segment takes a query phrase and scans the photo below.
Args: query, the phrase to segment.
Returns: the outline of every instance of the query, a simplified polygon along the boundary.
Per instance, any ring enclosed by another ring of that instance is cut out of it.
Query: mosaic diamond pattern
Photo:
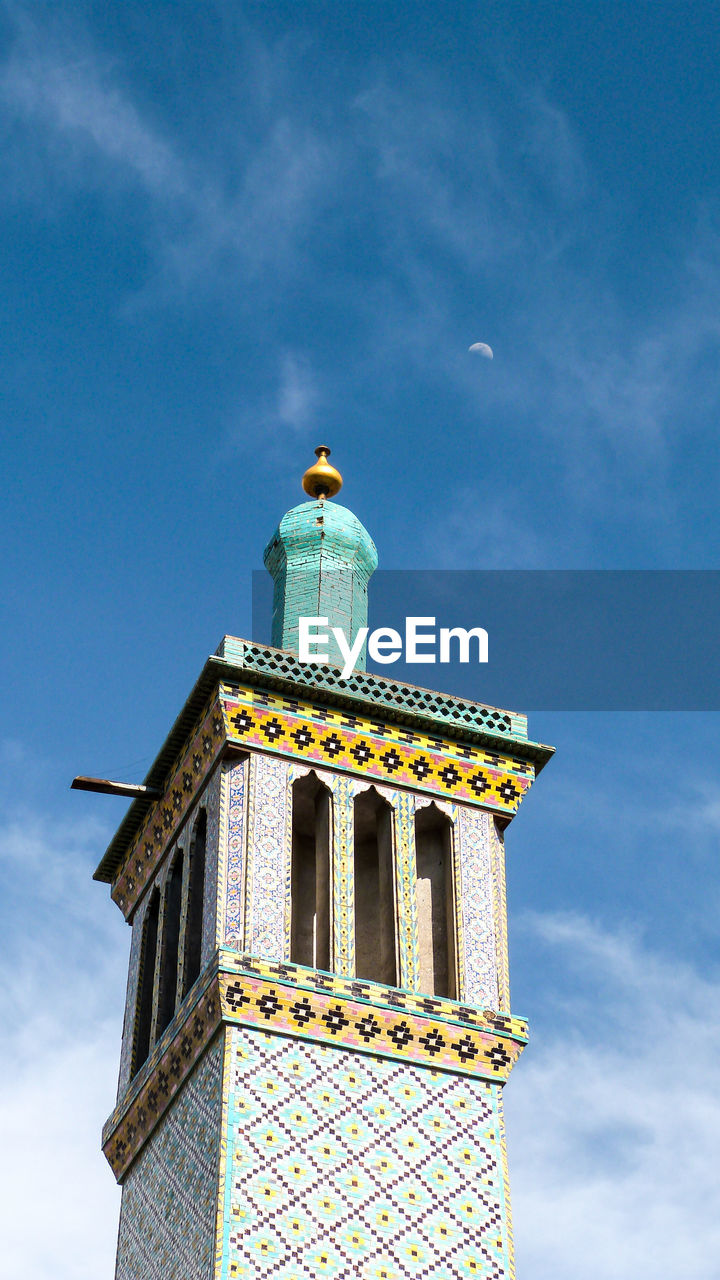
[[[220,1130],[219,1109],[221,1090],[222,1040],[215,1041],[184,1086],[181,1093],[134,1164],[123,1187],[116,1280],[209,1280],[215,1242],[216,1204]]]
[[[534,778],[533,765],[516,757],[492,752],[359,717],[263,691],[233,687],[232,697],[227,686],[221,686],[221,703],[228,739],[258,751],[297,757],[382,780],[391,784],[399,784],[513,814]]]
[[[280,1039],[263,1032],[237,1028],[232,1030],[230,1065],[222,1280],[300,1280],[321,1275],[341,1280],[418,1280],[425,1278],[502,1280],[510,1275],[497,1091],[494,1085],[315,1044]]]

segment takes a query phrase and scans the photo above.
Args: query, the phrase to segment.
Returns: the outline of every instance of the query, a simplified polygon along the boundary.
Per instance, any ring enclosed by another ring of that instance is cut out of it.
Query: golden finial
[[[328,446],[319,446],[314,450],[318,461],[305,472],[302,479],[303,488],[310,497],[316,499],[335,496],[340,490],[343,482],[340,474],[327,460],[331,451]]]

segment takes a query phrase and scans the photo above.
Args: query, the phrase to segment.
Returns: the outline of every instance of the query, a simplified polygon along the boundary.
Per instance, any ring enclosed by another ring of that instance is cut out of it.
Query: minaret
[[[117,1106],[103,1130],[103,1149],[123,1189],[116,1280],[352,1280],[418,1280],[422,1277],[503,1279],[514,1275],[501,1090],[527,1037],[526,1023],[509,1012],[503,833],[551,749],[528,740],[525,717],[357,671],[343,680],[337,667],[300,664],[297,654],[297,616],[325,616],[351,633],[366,622],[368,581],[378,561],[373,542],[357,518],[331,500],[342,484],[324,446],[303,481],[309,500],[285,515],[264,556],[275,582],[273,648],[227,637],[207,663],[97,871],[133,929]]]

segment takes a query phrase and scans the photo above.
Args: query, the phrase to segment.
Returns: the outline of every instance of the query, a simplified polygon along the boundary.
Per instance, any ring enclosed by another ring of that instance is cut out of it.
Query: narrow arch
[[[292,791],[291,943],[290,958],[293,963],[328,970],[330,966],[330,850],[331,792],[312,772],[294,781]]]
[[[133,1076],[138,1072],[147,1059],[149,1053],[152,1023],[154,982],[155,978],[160,895],[157,887],[153,892],[144,918],[140,953],[138,998],[136,1011],[135,1032],[135,1040],[133,1052]]]
[[[354,872],[356,977],[395,986],[397,982],[397,956],[393,862],[393,810],[389,803],[372,788],[356,796],[354,802]]]
[[[434,804],[415,811],[416,905],[418,925],[419,987],[423,993],[456,998],[455,908],[454,899],[452,827],[451,819]]]
[[[180,930],[184,858],[183,851],[179,849],[166,884],[163,921],[158,1004],[157,1037],[161,1035],[174,1016],[176,1005]]]
[[[202,930],[204,907],[204,897],[207,833],[207,817],[205,809],[201,809],[196,823],[191,842],[189,856],[188,897],[185,933],[183,984],[183,996],[191,989],[200,974],[202,946]]]

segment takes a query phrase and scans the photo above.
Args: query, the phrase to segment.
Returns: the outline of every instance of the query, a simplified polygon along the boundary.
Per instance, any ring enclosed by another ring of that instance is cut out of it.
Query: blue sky
[[[2,405],[6,484],[0,517],[5,703],[0,742],[4,1024],[9,1031],[0,1069],[7,1241],[0,1264],[1,1280],[27,1277],[27,1238],[37,1241],[36,1280],[88,1280],[112,1274],[118,1198],[99,1150],[99,1127],[113,1105],[129,931],[91,874],[124,806],[67,791],[76,772],[140,779],[154,756],[206,657],[224,634],[250,632],[250,575],[278,518],[301,498],[298,478],[325,439],[346,478],[343,498],[375,536],[383,568],[715,568],[718,560],[720,219],[718,21],[714,6],[653,3],[151,3],[0,3],[0,225]],[[514,1005],[536,1031],[507,1092],[519,1276],[527,1280],[648,1280],[719,1276],[718,875],[720,796],[716,715],[536,715],[530,733],[559,747],[508,835]],[[50,1160],[67,1171],[47,1194],[41,1233],[24,1185]],[[467,354],[478,339],[494,347],[493,363]]]

